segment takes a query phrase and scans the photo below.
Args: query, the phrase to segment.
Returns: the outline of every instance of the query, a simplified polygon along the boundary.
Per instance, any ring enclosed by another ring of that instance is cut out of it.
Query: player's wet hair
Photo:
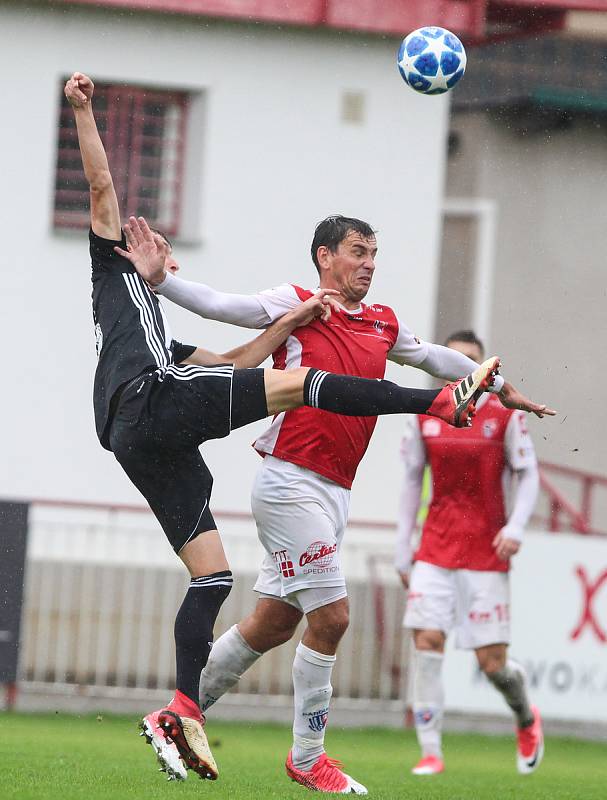
[[[446,338],[445,343],[446,346],[453,342],[461,342],[476,345],[480,350],[482,355],[484,355],[485,349],[483,344],[473,330],[467,329],[454,332]]]
[[[320,273],[320,266],[317,257],[317,251],[320,246],[325,246],[333,253],[335,253],[340,243],[345,239],[349,232],[353,231],[358,233],[365,238],[370,238],[375,236],[376,231],[367,223],[359,219],[346,217],[339,215],[331,215],[317,224],[311,246],[311,256],[318,272]]]
[[[172,243],[170,240],[164,232],[156,228],[150,227],[150,229],[152,232],[157,234],[161,236],[168,245],[172,251],[173,247]]]

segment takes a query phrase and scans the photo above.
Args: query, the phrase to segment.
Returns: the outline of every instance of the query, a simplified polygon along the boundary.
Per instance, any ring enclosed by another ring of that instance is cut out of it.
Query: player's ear
[[[321,267],[326,266],[329,253],[329,248],[325,245],[320,245],[316,252],[317,262]]]

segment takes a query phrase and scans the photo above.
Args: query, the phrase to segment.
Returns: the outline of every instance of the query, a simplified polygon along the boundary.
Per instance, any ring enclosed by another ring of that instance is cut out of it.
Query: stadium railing
[[[174,688],[173,620],[189,582],[184,567],[171,550],[151,513],[139,507],[36,501],[30,507],[19,669],[20,703],[35,695],[52,705],[60,695],[89,700],[88,708],[144,708],[165,702]],[[351,601],[351,626],[340,647],[340,655],[333,677],[335,703],[344,713],[376,715],[379,723],[385,713],[401,715],[409,645],[401,626],[405,595],[392,568],[393,524],[352,521],[342,555]],[[216,516],[236,583],[217,620],[217,636],[252,610],[255,599],[252,589],[263,554],[250,513],[218,512]],[[292,659],[298,636],[291,642],[267,654],[244,676],[236,692],[223,702],[228,715],[272,718],[272,707],[290,703]],[[264,696],[264,709],[260,709],[259,696]]]
[[[41,500],[30,503],[29,527],[18,678],[23,697],[53,698],[59,695],[78,697],[87,707],[144,709],[157,700],[160,705],[174,687],[173,621],[187,585],[187,574],[160,532],[157,522],[145,507]],[[405,596],[393,568],[394,523],[351,520],[342,553],[351,604],[351,625],[343,641],[333,677],[335,707],[345,713],[382,721],[388,715],[402,719],[408,679],[409,639],[401,627]],[[593,492],[607,485],[607,478],[545,463],[542,467],[543,498],[537,520],[544,529],[598,533],[593,526]],[[255,597],[252,589],[263,554],[251,515],[243,512],[217,512],[217,518],[236,580],[234,587],[217,620],[217,635],[251,611]],[[220,703],[225,715],[237,717],[271,718],[277,705],[290,703],[292,657],[298,638],[266,655],[243,678],[237,690]],[[578,483],[578,505],[566,498],[564,481]],[[14,689],[9,686],[8,704],[15,702]]]

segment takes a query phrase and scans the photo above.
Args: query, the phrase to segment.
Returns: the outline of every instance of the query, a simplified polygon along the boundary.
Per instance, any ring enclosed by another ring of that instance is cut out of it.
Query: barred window
[[[182,179],[183,175],[185,135],[188,107],[188,93],[172,92],[125,85],[96,84],[93,105],[97,125],[106,150],[119,204],[122,219],[131,214],[145,216],[151,224],[170,235],[175,235],[179,230]],[[56,227],[89,227],[89,188],[83,172],[74,117],[62,88],[55,189],[54,223]]]

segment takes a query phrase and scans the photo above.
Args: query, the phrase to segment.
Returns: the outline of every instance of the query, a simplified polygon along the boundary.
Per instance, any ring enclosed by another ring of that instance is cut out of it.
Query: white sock
[[[307,647],[301,641],[297,647],[293,665],[294,713],[292,759],[295,767],[308,772],[324,751],[324,738],[332,692],[331,675],[336,656],[322,654]]]
[[[250,648],[238,629],[235,624],[213,644],[207,663],[201,674],[200,687],[200,707],[204,711],[214,704],[221,696],[238,682],[244,672],[252,666],[261,654]]]
[[[443,654],[435,652],[422,650],[414,650],[413,705],[416,733],[423,757],[432,755],[442,759],[442,727],[444,703],[444,695],[441,677]]]

